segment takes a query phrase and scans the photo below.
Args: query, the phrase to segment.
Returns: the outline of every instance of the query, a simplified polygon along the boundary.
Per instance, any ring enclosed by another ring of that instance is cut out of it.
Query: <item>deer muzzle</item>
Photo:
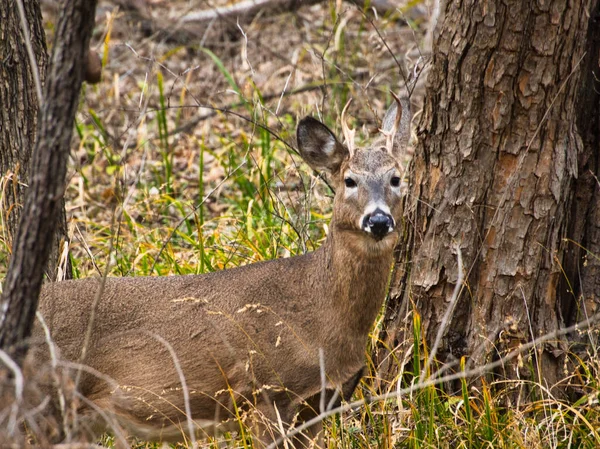
[[[395,223],[393,217],[388,213],[378,208],[371,213],[365,215],[362,222],[362,229],[366,232],[372,234],[377,240],[381,240],[388,234],[394,230]]]

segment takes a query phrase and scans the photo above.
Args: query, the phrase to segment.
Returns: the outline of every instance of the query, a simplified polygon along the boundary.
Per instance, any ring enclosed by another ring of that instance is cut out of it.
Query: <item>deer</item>
[[[340,117],[344,143],[324,124],[308,115],[297,126],[297,144],[300,156],[315,172],[326,172],[335,193],[328,233],[320,248],[295,257],[279,258],[201,275],[91,278],[48,283],[43,287],[28,357],[34,365],[48,364],[50,346],[63,369],[78,375],[75,385],[80,398],[76,409],[80,432],[91,439],[110,429],[148,441],[178,442],[238,429],[240,416],[249,420],[256,447],[281,447],[282,429],[291,429],[344,400],[349,400],[365,370],[365,354],[369,333],[384,302],[402,218],[402,158],[409,139],[411,118],[409,99],[394,96],[394,102],[386,112],[379,133],[368,146],[359,147],[354,144],[355,130],[348,127],[345,107]],[[324,447],[322,424],[315,424],[286,443],[287,447]],[[87,332],[90,336],[82,359]],[[62,413],[54,400],[55,413]]]

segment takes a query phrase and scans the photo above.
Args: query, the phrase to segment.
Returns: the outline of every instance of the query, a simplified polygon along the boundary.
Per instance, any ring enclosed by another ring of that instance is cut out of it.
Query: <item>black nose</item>
[[[363,230],[370,233],[379,240],[386,236],[390,232],[394,229],[394,220],[392,216],[379,209],[377,209],[370,214],[364,217],[363,222]]]

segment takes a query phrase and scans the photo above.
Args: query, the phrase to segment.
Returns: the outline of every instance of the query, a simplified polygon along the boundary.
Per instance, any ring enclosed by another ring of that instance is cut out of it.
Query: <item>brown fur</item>
[[[254,415],[258,437],[267,444],[274,439],[256,416],[277,423],[277,411],[285,425],[291,425],[304,403],[317,404],[322,388],[319,349],[323,351],[328,390],[332,391],[346,384],[343,394],[350,397],[363,369],[366,338],[384,299],[398,227],[378,241],[358,227],[359,219],[374,189],[379,190],[397,224],[401,217],[400,198],[388,189],[390,174],[398,170],[397,156],[376,145],[371,149],[358,149],[349,161],[347,151],[325,127],[312,119],[299,124],[299,143],[301,152],[308,163],[330,171],[337,192],[328,239],[317,251],[296,257],[275,260],[199,276],[107,278],[92,329],[92,336],[85,363],[113,380],[101,379],[85,371],[78,388],[84,396],[107,413],[127,432],[148,440],[180,441],[187,432],[183,394],[176,364],[183,370],[189,391],[191,414],[201,436],[227,426],[235,428],[236,405],[242,410],[261,412]],[[79,360],[94,298],[101,283],[100,279],[86,279],[45,285],[40,300],[40,310],[60,351],[61,359],[75,362]],[[109,425],[83,402],[79,413],[90,433],[100,432]],[[29,358],[41,365],[47,358],[43,332],[38,328],[35,332]],[[344,174],[349,170],[359,178],[358,194],[351,198],[344,196]],[[401,139],[405,145],[410,114],[404,113]],[[178,359],[173,358],[156,336],[162,336],[172,347]],[[323,155],[321,149],[332,137],[334,154]],[[304,410],[299,418],[307,419],[315,413]],[[315,426],[310,433],[314,436],[321,430]]]

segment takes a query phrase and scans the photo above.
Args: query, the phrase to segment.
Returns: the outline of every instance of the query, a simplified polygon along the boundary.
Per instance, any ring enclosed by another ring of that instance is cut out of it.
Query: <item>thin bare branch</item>
[[[34,51],[31,42],[31,37],[29,31],[29,25],[25,13],[22,0],[17,0],[16,2],[19,15],[26,48],[30,63],[30,68],[34,81],[40,109],[43,102],[43,95],[38,66]]]
[[[421,373],[420,379],[424,379],[436,355],[441,343],[441,340],[445,333],[449,325],[454,312],[457,301],[463,288],[464,274],[463,262],[462,258],[462,254],[459,244],[455,246],[457,257],[457,278],[455,287],[447,308],[441,323],[427,361]]]

